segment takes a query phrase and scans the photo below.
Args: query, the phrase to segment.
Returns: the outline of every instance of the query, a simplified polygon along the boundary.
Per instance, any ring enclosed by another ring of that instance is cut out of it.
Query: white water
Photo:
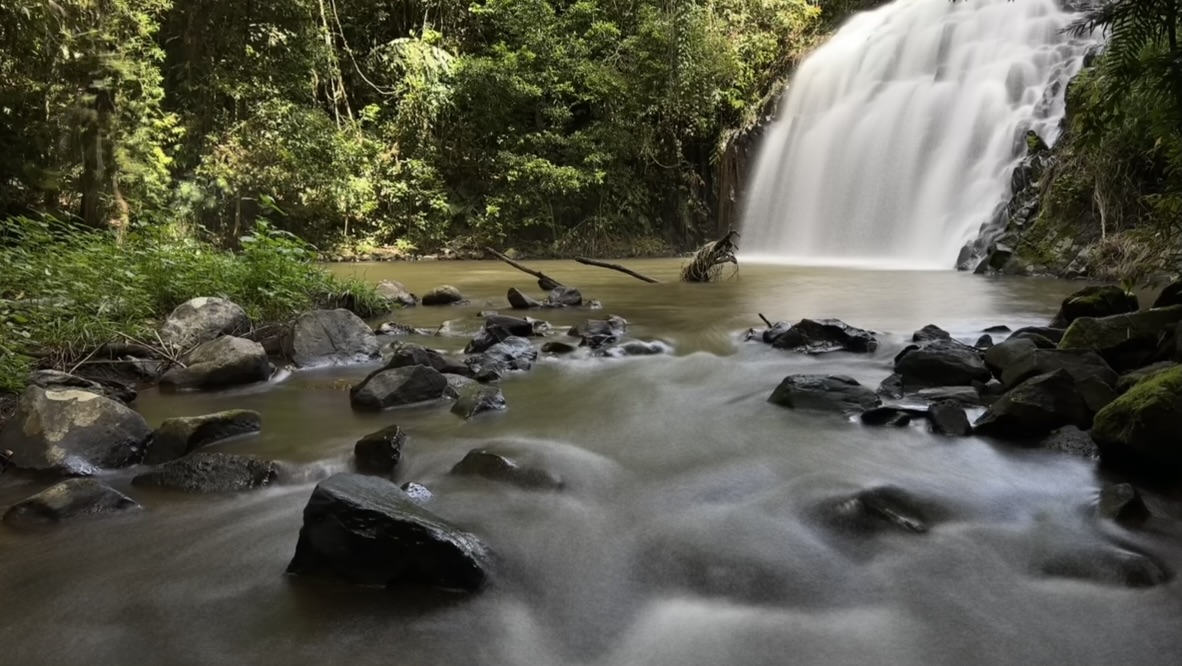
[[[900,0],[854,17],[802,64],[781,103],[781,115],[767,132],[747,196],[742,235],[747,260],[882,267],[951,268],[959,251],[1009,198],[1010,174],[1025,150],[1024,133],[1031,128],[1050,144],[1057,138],[1067,81],[1078,72],[1092,40],[1072,38],[1061,31],[1075,18],[1054,0]]]

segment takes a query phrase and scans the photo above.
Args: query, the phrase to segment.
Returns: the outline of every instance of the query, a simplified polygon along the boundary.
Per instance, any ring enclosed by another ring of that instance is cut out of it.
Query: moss
[[[1083,317],[1072,322],[1065,333],[1059,345],[1059,349],[1090,349],[1099,351],[1113,349],[1133,341],[1156,341],[1160,333],[1168,327],[1175,325],[1182,320],[1182,305],[1166,308],[1158,308],[1132,313],[1100,318]]]
[[[1092,436],[1102,446],[1115,446],[1126,447],[1142,453],[1155,453],[1158,458],[1182,459],[1182,364],[1146,376],[1126,393],[1096,414]]]

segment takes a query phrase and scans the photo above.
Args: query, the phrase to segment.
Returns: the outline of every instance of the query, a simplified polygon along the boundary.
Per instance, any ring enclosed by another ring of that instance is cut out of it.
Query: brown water
[[[688,666],[788,664],[1174,664],[1182,650],[1182,586],[1176,582],[1143,591],[1041,576],[1036,566],[1051,553],[1102,547],[1119,539],[1182,571],[1182,535],[1176,523],[1162,521],[1149,532],[1131,533],[1086,517],[1099,485],[1090,464],[1070,457],[1007,448],[976,439],[945,440],[921,429],[871,429],[836,417],[786,411],[764,402],[780,378],[794,372],[845,373],[873,385],[889,374],[890,360],[913,330],[933,322],[970,341],[986,326],[1042,324],[1077,284],[1033,279],[989,279],[948,272],[886,272],[745,265],[736,279],[708,286],[673,283],[679,261],[629,261],[629,266],[671,282],[649,286],[622,275],[566,262],[533,263],[629,320],[633,337],[670,343],[673,355],[626,359],[552,359],[503,383],[510,410],[463,422],[440,406],[355,415],[341,386],[369,367],[296,372],[272,384],[212,394],[143,394],[137,406],[150,421],[229,408],[255,408],[265,417],[262,435],[214,447],[283,460],[293,479],[266,491],[227,497],[182,496],[128,487],[129,472],[108,479],[144,504],[145,512],[31,535],[0,529],[0,664],[308,664]],[[358,589],[283,576],[314,480],[348,468],[352,443],[365,433],[396,422],[412,434],[397,481],[421,481],[438,493],[432,509],[483,537],[501,556],[494,585],[475,597]],[[396,278],[419,294],[440,283],[454,284],[473,300],[467,307],[410,309],[396,318],[458,334],[419,340],[442,349],[458,350],[481,323],[475,312],[503,305],[507,286],[533,287],[531,279],[498,262],[349,265],[367,279]],[[808,517],[819,500],[890,482],[943,505],[951,517],[923,536],[887,535],[865,542],[838,541]],[[773,319],[833,316],[883,333],[876,355],[805,357],[741,341],[760,311]],[[498,440],[560,473],[569,484],[563,493],[527,492],[496,483],[446,475],[467,450]],[[5,480],[0,507],[40,489]],[[588,312],[547,312],[553,323],[569,326]]]

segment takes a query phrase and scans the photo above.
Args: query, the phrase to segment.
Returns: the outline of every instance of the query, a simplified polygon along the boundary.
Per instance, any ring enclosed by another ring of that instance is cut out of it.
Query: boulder
[[[632,356],[647,356],[669,354],[673,353],[673,348],[664,342],[658,341],[643,341],[635,340],[613,346],[607,349],[602,353],[606,356],[616,358]]]
[[[1065,328],[1041,327],[1023,327],[1012,333],[1009,339],[1022,337],[1039,338],[1048,340],[1055,344],[1059,343],[1065,333]]]
[[[1136,526],[1146,521],[1151,515],[1150,511],[1139,493],[1131,484],[1125,483],[1118,484],[1107,484],[1100,490],[1096,511],[1098,516],[1105,519],[1112,520],[1127,526]]]
[[[1122,394],[1126,392],[1142,380],[1149,376],[1174,367],[1178,364],[1170,361],[1164,361],[1147,366],[1121,375],[1116,384],[1116,390],[1118,394]]]
[[[990,377],[990,373],[978,352],[972,348],[952,340],[937,340],[918,347],[908,347],[895,358],[894,370],[902,379],[904,390],[909,391],[926,387],[971,386],[974,381],[987,381]]]
[[[955,402],[948,401],[935,403],[928,410],[928,417],[931,431],[936,434],[960,437],[969,436],[972,432],[972,427],[964,409]]]
[[[423,296],[421,302],[425,306],[432,306],[451,305],[459,303],[464,300],[462,295],[459,290],[452,286],[448,285],[443,285],[433,289]]]
[[[974,425],[979,434],[1006,439],[1021,439],[1045,436],[1055,429],[1068,425],[1086,428],[1090,426],[1092,414],[1070,374],[1064,370],[1056,371],[1029,379],[1008,392],[990,406]]]
[[[361,472],[388,476],[392,474],[399,463],[401,459],[403,448],[407,440],[407,435],[400,426],[392,425],[375,432],[366,435],[356,442],[354,449],[354,458],[356,467]]]
[[[370,375],[350,390],[351,405],[356,409],[365,410],[378,410],[436,400],[445,397],[449,389],[448,382],[444,375],[427,366],[417,365],[380,370]]]
[[[574,353],[578,348],[575,347],[566,343],[550,341],[544,344],[541,348],[541,352],[559,355]]]
[[[479,590],[488,580],[491,552],[477,537],[445,521],[422,507],[390,481],[376,477],[351,474],[338,474],[318,483],[305,508],[295,554],[287,569],[288,574],[337,578],[354,584],[392,587],[401,584],[417,584],[469,591]]]
[[[946,402],[965,408],[980,407],[983,403],[979,393],[975,387],[935,387],[926,388],[910,394],[912,398],[929,403]]]
[[[565,307],[577,307],[583,305],[583,298],[579,290],[571,287],[560,286],[550,290],[545,303],[550,306]]]
[[[133,477],[131,485],[197,493],[227,493],[245,491],[268,486],[277,480],[279,470],[276,463],[251,456],[197,451],[183,458],[165,463],[149,471]]]
[[[16,411],[0,431],[0,450],[11,450],[11,465],[21,469],[79,476],[89,476],[103,469],[117,469],[136,464],[142,460],[151,435],[151,429],[139,414],[120,403],[87,391],[74,390],[48,391],[36,386],[29,386],[23,393]]]
[[[784,329],[778,325],[772,328],[773,334],[765,335],[765,339],[775,348],[807,353],[823,353],[837,351],[845,351],[867,353],[875,351],[878,345],[876,338],[868,331],[852,327],[837,319],[824,319],[820,320],[802,319],[800,322]]]
[[[882,426],[905,427],[911,423],[914,411],[890,406],[882,406],[867,410],[860,415],[861,423],[872,426]]]
[[[383,298],[387,301],[401,305],[405,307],[411,307],[417,305],[418,299],[400,282],[389,280],[383,280],[376,285],[375,290],[379,297]]]
[[[1038,444],[1038,448],[1061,453],[1078,456],[1090,460],[1097,460],[1099,456],[1099,450],[1089,433],[1082,430],[1075,426],[1065,426],[1052,432]]]
[[[995,343],[991,335],[986,334],[979,337],[977,341],[974,344],[974,348],[983,351],[990,349],[995,345]]]
[[[929,324],[914,333],[912,337],[912,342],[924,342],[938,340],[952,340],[951,334],[935,325]]]
[[[305,367],[369,362],[379,357],[380,346],[376,336],[366,323],[354,313],[344,309],[318,310],[303,314],[296,321],[283,341],[285,354],[298,366]]]
[[[1131,465],[1152,475],[1173,478],[1182,477],[1182,366],[1176,366],[1145,378],[1098,413],[1091,434],[1098,445],[1104,461]]]
[[[1007,388],[1011,388],[1031,377],[1061,369],[1066,370],[1078,382],[1096,381],[1110,388],[1115,386],[1118,376],[1111,368],[1104,359],[1094,352],[1086,350],[1052,350],[1027,347],[1024,352],[1014,354],[1006,360],[1006,364],[1000,368],[1001,372],[1000,379]]]
[[[139,504],[125,495],[93,479],[70,479],[53,486],[14,505],[4,514],[3,521],[12,526],[23,528],[34,528],[52,525],[75,519],[117,513],[141,508]]]
[[[183,358],[183,365],[170,368],[160,379],[160,385],[165,388],[180,390],[213,390],[266,381],[270,378],[274,370],[261,344],[241,338],[225,336],[200,345]]]
[[[55,370],[42,369],[31,372],[27,377],[27,384],[35,385],[47,390],[65,390],[74,389],[92,392],[104,397],[127,404],[134,402],[137,396],[137,391],[131,386],[115,380],[94,380]]]
[[[458,392],[457,402],[453,405],[451,412],[460,416],[465,419],[469,419],[480,413],[491,411],[500,411],[506,409],[506,404],[504,396],[500,388],[481,384],[475,384]]]
[[[400,342],[391,347],[392,353],[383,368],[374,373],[396,368],[418,366],[425,366],[444,374],[452,374],[470,377],[471,373],[465,362],[446,356],[435,350],[411,343]]]
[[[1153,304],[1152,308],[1164,308],[1182,305],[1182,281],[1176,281],[1166,286],[1157,298]]]
[[[515,288],[509,288],[507,296],[511,307],[516,310],[525,310],[539,308],[543,307],[543,303],[527,295]]]
[[[418,504],[425,504],[434,499],[434,494],[426,487],[420,484],[413,482],[408,482],[401,485],[401,490],[406,493],[410,500]]]
[[[1136,312],[1139,308],[1137,297],[1114,285],[1085,287],[1069,296],[1062,302],[1060,309],[1050,324],[1051,328],[1066,328],[1077,319],[1084,317],[1104,317],[1132,312]]]
[[[1002,378],[1006,368],[1016,364],[1020,360],[1030,355],[1040,347],[1033,341],[1025,338],[1016,338],[1012,337],[985,351],[983,361],[994,377]]]
[[[536,335],[536,325],[546,323],[535,320],[530,320],[494,314],[486,317],[484,326],[473,338],[463,351],[468,354],[485,352],[493,346],[511,337],[517,337],[528,338]]]
[[[186,349],[217,338],[224,335],[241,335],[251,330],[252,324],[244,309],[229,300],[213,297],[198,297],[190,300],[176,307],[166,319],[159,331],[161,339],[165,344],[175,348]]]
[[[863,490],[852,495],[835,498],[821,503],[814,511],[815,515],[830,528],[852,536],[865,537],[888,531],[916,534],[926,533],[936,521],[942,518],[943,512],[929,502],[919,498],[899,487],[887,485]]]
[[[788,408],[824,411],[859,412],[877,407],[882,403],[874,391],[862,385],[852,378],[844,376],[800,375],[792,375],[785,378],[770,396],[769,402]]]
[[[583,339],[581,345],[596,349],[608,345],[613,344],[627,333],[627,321],[621,317],[611,316],[605,320],[590,319],[569,329],[568,334],[569,336]]]
[[[230,410],[201,416],[169,418],[162,422],[155,432],[144,459],[145,464],[159,464],[180,458],[202,447],[227,438],[259,432],[262,424],[261,415],[257,412],[249,410]]]
[[[528,490],[561,490],[565,484],[561,477],[556,474],[541,468],[525,466],[512,458],[484,449],[473,449],[451,469],[451,474],[461,476],[477,476],[490,480],[508,483]]]
[[[453,399],[458,399],[461,393],[469,389],[470,387],[480,385],[476,380],[468,377],[454,374],[444,374],[449,386],[445,392],[445,397]]]
[[[1087,349],[1097,352],[1117,371],[1123,372],[1141,367],[1151,362],[1158,349],[1160,340],[1182,322],[1182,306],[1173,306],[1101,318],[1083,317],[1075,320],[1068,329],[1059,344],[1059,349]]]
[[[530,370],[537,358],[537,351],[528,340],[517,337],[511,337],[491,347],[483,353],[470,356],[465,362],[476,379],[483,382],[494,381],[510,372]]]
[[[1010,327],[1005,325],[995,325],[984,329],[983,330],[984,333],[1010,333],[1011,331]]]

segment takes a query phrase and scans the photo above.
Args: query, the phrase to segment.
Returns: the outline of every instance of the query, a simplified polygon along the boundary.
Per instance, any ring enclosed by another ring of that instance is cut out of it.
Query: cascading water
[[[1024,152],[1027,129],[1052,144],[1058,134],[1067,82],[1078,72],[1093,40],[1072,37],[1063,30],[1076,18],[1055,0],[898,0],[890,5],[855,16],[802,64],[783,99],[780,115],[767,133],[747,195],[743,226],[743,246],[751,252],[745,259],[820,264],[856,264],[919,268],[951,268],[959,250],[995,214],[1009,196],[1010,173]]]

